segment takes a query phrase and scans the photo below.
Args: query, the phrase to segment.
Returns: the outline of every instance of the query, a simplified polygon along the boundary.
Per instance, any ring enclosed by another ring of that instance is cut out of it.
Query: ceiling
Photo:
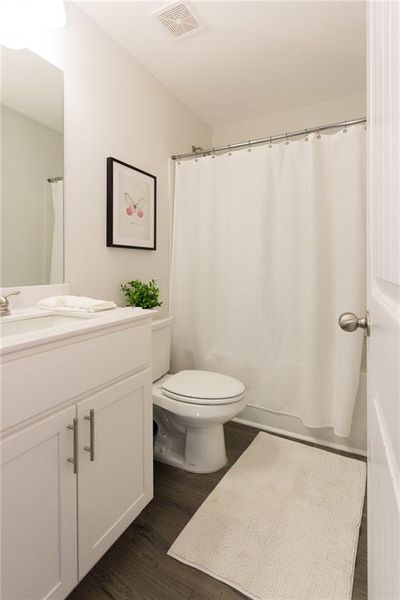
[[[59,69],[28,50],[17,50],[1,47],[1,72],[2,76],[1,97],[1,102],[19,112],[59,132],[63,133],[63,72]]]
[[[329,100],[347,95],[365,92],[366,5],[363,1],[252,1],[227,0],[223,1],[192,0],[190,4],[207,27],[199,33],[184,39],[174,39],[150,13],[169,4],[168,2],[108,0],[104,2],[79,2],[81,8],[146,67],[157,78],[209,125],[214,126]]]

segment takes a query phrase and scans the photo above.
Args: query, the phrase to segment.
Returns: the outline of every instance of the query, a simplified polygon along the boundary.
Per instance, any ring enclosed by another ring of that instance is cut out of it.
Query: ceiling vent
[[[151,15],[159,21],[169,32],[175,39],[182,39],[198,33],[204,29],[204,26],[199,18],[188,4],[187,2],[176,2],[151,13]]]

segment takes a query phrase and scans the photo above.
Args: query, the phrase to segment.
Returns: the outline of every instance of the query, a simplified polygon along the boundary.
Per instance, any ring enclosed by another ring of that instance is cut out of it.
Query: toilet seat
[[[209,371],[195,370],[183,370],[169,377],[162,383],[161,388],[164,395],[172,399],[185,403],[207,405],[217,405],[230,404],[241,400],[245,392],[245,387],[240,381],[232,377]]]

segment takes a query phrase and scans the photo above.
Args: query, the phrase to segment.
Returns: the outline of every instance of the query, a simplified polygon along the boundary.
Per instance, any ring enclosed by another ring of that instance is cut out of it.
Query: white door
[[[369,139],[369,281],[368,302],[371,324],[371,333],[368,343],[368,444],[369,466],[368,474],[369,564],[369,600],[398,600],[400,596],[400,351],[400,123],[400,6],[399,2],[369,2],[369,112],[368,117]]]
[[[63,600],[77,583],[77,546],[76,477],[73,466],[67,459],[73,458],[74,444],[74,434],[68,427],[73,423],[76,407],[70,407],[4,439],[1,444],[1,486],[2,492],[1,505],[2,585],[1,600]]]
[[[151,369],[122,381],[78,403],[78,417],[80,425],[80,441],[78,482],[79,554],[79,578],[81,579],[115,541],[151,499],[153,495],[152,406],[152,384]]]

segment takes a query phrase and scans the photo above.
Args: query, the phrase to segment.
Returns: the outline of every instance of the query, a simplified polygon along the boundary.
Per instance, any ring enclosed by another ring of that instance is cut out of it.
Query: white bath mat
[[[251,598],[258,600],[350,600],[365,488],[366,470],[365,463],[260,432],[252,443],[204,502],[170,548],[169,555],[226,583]]]

